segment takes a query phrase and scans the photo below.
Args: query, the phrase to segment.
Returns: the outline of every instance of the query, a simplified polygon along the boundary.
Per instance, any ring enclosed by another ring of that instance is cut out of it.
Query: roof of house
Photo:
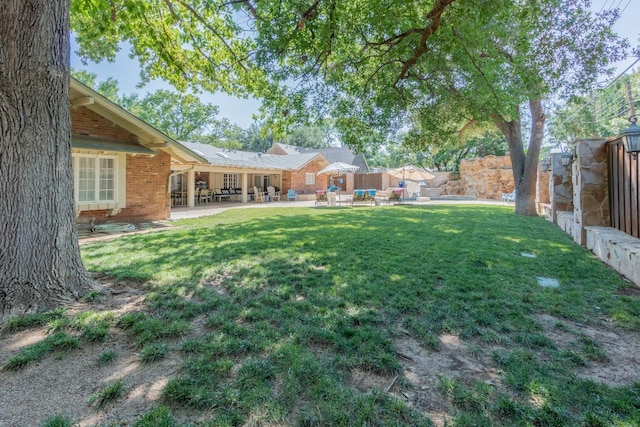
[[[70,79],[70,108],[84,107],[109,120],[117,125],[138,136],[140,148],[139,153],[144,148],[153,151],[160,150],[170,153],[173,162],[186,164],[193,163],[206,162],[204,158],[183,146],[173,139],[102,95],[74,78]],[[79,144],[85,148],[102,146],[103,150],[108,146],[115,149],[122,148],[122,144],[115,146],[113,141],[108,141],[103,138],[93,138],[89,135],[72,135],[72,143]],[[127,148],[135,150],[132,146]]]
[[[278,151],[273,149],[276,148],[289,155],[304,153],[318,153],[324,156],[329,163],[340,162],[355,165],[361,167],[356,173],[366,173],[370,172],[366,159],[362,153],[354,153],[353,150],[347,147],[308,148],[295,146],[276,142],[270,151]]]
[[[108,138],[87,136],[83,135],[72,135],[71,140],[72,148],[92,150],[99,150],[121,152],[132,154],[139,154],[154,155],[155,151],[140,144]]]
[[[276,155],[236,150],[230,150],[206,144],[182,141],[179,141],[180,144],[203,157],[211,165],[231,167],[280,170],[299,170],[311,161],[318,157],[322,157],[318,152],[300,153],[289,155]]]

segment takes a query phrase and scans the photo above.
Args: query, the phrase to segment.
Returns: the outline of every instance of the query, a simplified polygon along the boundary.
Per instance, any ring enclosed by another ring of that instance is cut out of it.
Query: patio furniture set
[[[315,206],[324,205],[329,206],[352,205],[350,206],[365,205],[374,206],[387,204],[388,205],[401,202],[402,189],[390,189],[386,190],[366,189],[356,189],[350,194],[343,194],[339,191],[316,190],[316,199]]]

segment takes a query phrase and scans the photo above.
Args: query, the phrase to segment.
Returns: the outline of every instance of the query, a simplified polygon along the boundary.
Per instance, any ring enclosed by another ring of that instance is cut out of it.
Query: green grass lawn
[[[488,356],[499,374],[499,382],[490,383],[461,377],[439,375],[436,393],[447,403],[451,426],[634,426],[640,424],[640,383],[611,387],[578,377],[579,369],[607,358],[598,342],[577,334],[575,345],[565,349],[546,336],[538,319],[542,314],[558,319],[558,330],[573,324],[602,326],[635,332],[640,329],[640,300],[618,291],[630,285],[545,219],[516,216],[508,206],[438,206],[328,209],[288,208],[230,210],[212,217],[181,221],[175,229],[87,245],[81,250],[88,270],[147,283],[146,310],[113,319],[101,317],[80,343],[99,340],[107,327],[127,330],[148,364],[173,352],[184,358],[184,366],[163,390],[163,405],[142,416],[137,425],[177,425],[171,410],[187,407],[209,418],[208,425],[428,426],[433,424],[420,408],[401,396],[413,393],[416,386],[408,379],[397,346],[399,338],[415,340],[429,355],[439,353],[442,335],[455,336],[477,357]],[[354,371],[391,379],[398,376],[391,393],[381,389],[364,393],[352,384]],[[188,336],[195,318],[202,321],[207,332],[196,338]],[[560,288],[541,288],[537,283],[537,277],[557,278]],[[70,318],[68,325],[84,321]]]

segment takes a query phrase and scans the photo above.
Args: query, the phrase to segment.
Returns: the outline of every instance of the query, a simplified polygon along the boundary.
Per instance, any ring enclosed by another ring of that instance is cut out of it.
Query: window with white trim
[[[117,185],[116,181],[117,161],[117,157],[113,156],[97,155],[76,155],[76,165],[74,173],[77,202],[81,204],[115,202],[117,197],[116,192]]]
[[[223,177],[223,180],[224,188],[239,188],[238,181],[238,174],[229,174],[225,173]]]
[[[315,183],[315,174],[313,173],[306,173],[305,176],[305,184],[308,185],[314,185]]]

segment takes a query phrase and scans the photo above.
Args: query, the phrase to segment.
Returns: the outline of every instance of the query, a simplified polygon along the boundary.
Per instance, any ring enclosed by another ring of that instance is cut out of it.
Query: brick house
[[[197,182],[204,188],[216,190],[227,189],[239,189],[240,193],[235,195],[233,199],[248,203],[256,187],[259,191],[265,191],[268,186],[276,187],[281,193],[283,200],[289,189],[293,189],[300,195],[306,194],[315,196],[315,189],[327,188],[327,177],[315,174],[330,163],[322,155],[316,152],[276,155],[219,148],[212,145],[180,141],[180,145],[201,156],[207,161],[193,165],[184,164],[175,166],[171,184],[171,189],[174,194],[180,194],[183,206],[193,207],[197,202]]]
[[[201,200],[202,189],[236,189],[233,198],[223,199],[248,202],[255,188],[265,191],[268,186],[278,187],[284,200],[289,189],[294,189],[301,199],[315,196],[315,190],[328,187],[328,176],[316,174],[331,162],[318,150],[306,150],[285,155],[267,154],[224,149],[204,144],[176,141],[72,77],[70,88],[71,136],[74,182],[74,197],[79,225],[119,222],[140,223],[170,218],[171,207],[177,205],[193,207]],[[212,197],[207,202],[223,200]]]
[[[355,173],[347,173],[338,176],[334,176],[331,184],[339,187],[341,191],[352,192],[355,188],[355,175],[369,174],[371,172],[365,157],[362,153],[357,153],[347,147],[337,147],[307,148],[280,143],[276,143],[269,149],[268,154],[286,156],[313,153],[320,154],[330,163],[340,162],[360,167]],[[321,175],[317,177],[319,182],[318,189],[325,188],[330,184],[330,177],[326,175]],[[291,187],[296,188],[296,186]]]
[[[202,157],[186,148],[90,88],[72,78],[70,88],[71,138],[74,181],[74,197],[79,224],[113,222],[143,222],[166,219],[170,213],[169,181],[172,168],[206,162]]]

